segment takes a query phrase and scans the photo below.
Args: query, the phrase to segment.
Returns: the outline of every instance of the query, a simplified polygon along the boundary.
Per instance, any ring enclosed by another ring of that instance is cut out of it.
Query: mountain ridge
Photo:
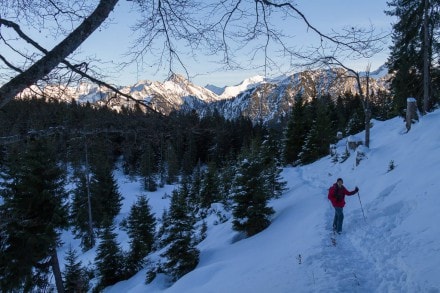
[[[211,85],[204,87],[195,84],[179,74],[173,74],[163,82],[146,80],[141,80],[130,86],[122,86],[118,88],[122,93],[132,96],[134,100],[118,95],[109,89],[86,83],[82,83],[75,87],[65,87],[53,86],[44,88],[44,94],[67,101],[75,100],[81,103],[88,102],[100,106],[107,106],[118,111],[124,107],[133,108],[140,101],[148,105],[153,109],[163,114],[167,115],[174,111],[195,111],[202,115],[215,110],[228,119],[232,119],[241,115],[249,117],[253,122],[260,121],[268,122],[287,114],[294,103],[295,97],[300,94],[304,99],[309,100],[314,97],[329,95],[335,98],[347,92],[357,93],[357,84],[353,77],[347,78],[347,72],[342,69],[334,69],[330,70],[309,70],[268,78],[258,75],[249,77],[236,85],[221,88]],[[370,83],[370,91],[388,91],[386,72],[386,67],[382,66],[371,74]],[[26,94],[31,95],[34,88]]]

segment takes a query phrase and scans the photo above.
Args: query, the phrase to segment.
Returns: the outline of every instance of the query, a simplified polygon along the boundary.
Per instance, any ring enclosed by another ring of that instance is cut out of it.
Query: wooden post
[[[410,97],[408,98],[407,99],[406,120],[406,124],[407,132],[411,129],[411,125],[413,121],[418,119],[416,109],[417,109],[416,100],[415,98]]]

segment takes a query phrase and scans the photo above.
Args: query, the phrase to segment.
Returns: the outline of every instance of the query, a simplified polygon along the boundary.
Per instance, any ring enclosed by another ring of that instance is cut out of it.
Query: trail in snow
[[[396,256],[403,248],[405,235],[397,236],[384,235],[384,231],[391,231],[401,224],[406,213],[410,211],[410,205],[401,202],[383,209],[379,200],[367,205],[370,219],[365,219],[358,207],[349,213],[345,212],[343,234],[334,236],[332,231],[331,224],[334,214],[333,208],[328,201],[328,207],[323,214],[324,224],[320,227],[322,239],[318,252],[307,257],[303,262],[308,265],[307,270],[312,271],[314,276],[310,285],[314,292],[410,292],[410,287],[405,286],[408,280],[406,272],[408,268],[402,268],[401,264]],[[320,173],[314,172],[308,173],[307,168],[299,168],[299,177],[303,180],[303,184],[309,185],[314,190],[321,190],[321,194],[316,195],[326,199],[330,181]],[[378,198],[385,198],[397,187],[398,182],[388,186],[379,194]],[[358,204],[357,194],[347,198],[347,204],[354,205]],[[341,168],[337,164],[333,173],[337,175]],[[376,227],[368,222],[384,224],[380,227]],[[331,237],[336,237],[336,246],[332,245]],[[328,171],[328,177],[334,175]]]
[[[409,236],[405,233],[398,235],[390,232],[401,226],[407,215],[411,214],[414,205],[409,202],[402,201],[383,207],[383,202],[396,188],[400,182],[396,182],[387,186],[378,194],[377,199],[366,205],[365,209],[369,212],[366,220],[358,207],[349,212],[345,211],[343,235],[336,235],[336,247],[331,244],[332,233],[331,228],[331,223],[334,215],[334,211],[330,203],[323,215],[325,224],[320,227],[322,236],[321,249],[315,254],[308,257],[304,262],[309,264],[309,269],[322,272],[314,275],[321,275],[320,279],[315,277],[314,282],[320,284],[310,284],[311,288],[318,288],[312,292],[410,292],[415,288],[421,289],[406,273],[411,270],[401,257],[411,253],[406,248]],[[313,189],[317,188],[323,191],[319,196],[326,198],[328,180],[324,181],[319,174],[305,174],[304,170],[300,172],[305,184],[309,184]],[[347,204],[352,206],[358,204],[357,194],[347,199]]]

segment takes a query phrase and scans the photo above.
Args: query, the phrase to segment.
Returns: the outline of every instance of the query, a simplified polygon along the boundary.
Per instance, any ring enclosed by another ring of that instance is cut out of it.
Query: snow
[[[242,92],[246,91],[246,90],[254,87],[263,82],[266,79],[262,76],[258,75],[246,79],[241,82],[240,84],[233,86],[227,86],[222,93],[219,98],[220,100],[224,100],[229,99],[235,97]]]
[[[106,293],[175,292],[207,293],[224,292],[391,292],[440,292],[440,227],[439,223],[440,213],[440,183],[438,170],[440,165],[440,110],[423,116],[407,133],[402,118],[395,118],[385,122],[373,121],[371,132],[370,148],[359,146],[365,157],[356,165],[356,152],[351,150],[351,156],[342,163],[337,163],[329,156],[310,165],[284,168],[283,175],[288,188],[282,197],[270,202],[276,212],[269,227],[253,237],[242,239],[232,228],[231,220],[214,225],[216,216],[210,215],[207,220],[208,226],[207,238],[199,244],[200,261],[195,270],[189,273],[173,284],[168,284],[164,276],[160,275],[149,285],[144,284],[146,269],[129,279],[106,289]],[[334,211],[327,198],[327,190],[339,177],[343,178],[345,187],[350,190],[359,187],[359,194],[346,198],[345,216],[342,234],[336,237],[336,247],[331,242],[331,227]],[[126,215],[136,196],[143,193],[137,181],[130,181],[118,173],[118,183],[125,198],[121,217]],[[162,195],[171,193],[172,185],[148,194],[149,200],[158,219],[169,202],[169,198]],[[81,256],[83,263],[93,262],[93,251]],[[346,138],[336,145],[338,153],[345,151]],[[67,246],[70,240],[67,236],[63,239]],[[119,241],[127,241],[122,233]],[[362,132],[355,137],[364,137]],[[60,250],[60,261],[64,258]],[[395,167],[390,170],[391,161]]]

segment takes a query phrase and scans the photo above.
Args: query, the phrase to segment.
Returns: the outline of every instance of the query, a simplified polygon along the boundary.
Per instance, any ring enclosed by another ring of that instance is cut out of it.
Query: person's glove
[[[357,192],[359,191],[359,188],[357,187],[356,186],[354,191]]]

